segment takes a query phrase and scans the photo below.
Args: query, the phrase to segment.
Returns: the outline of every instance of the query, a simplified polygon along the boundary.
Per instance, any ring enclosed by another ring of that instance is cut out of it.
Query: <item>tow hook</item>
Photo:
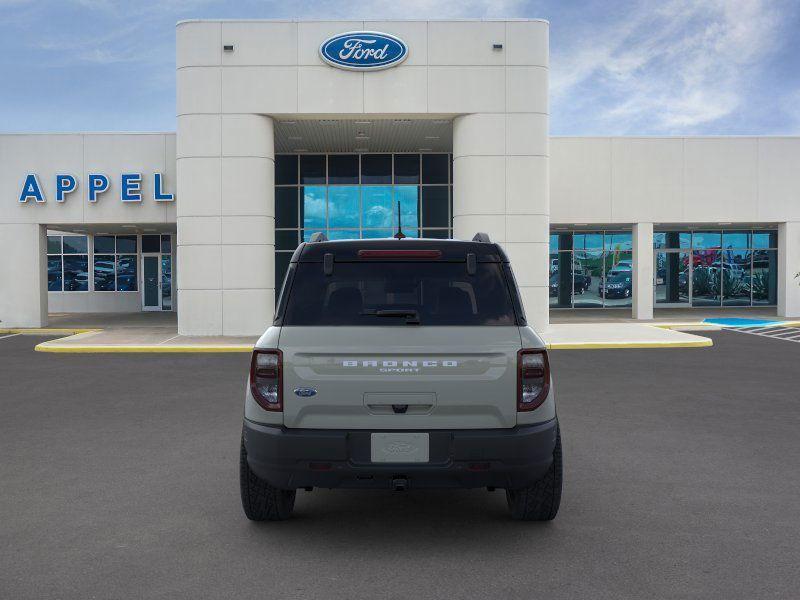
[[[391,488],[395,491],[403,491],[407,490],[408,486],[408,479],[405,477],[396,477],[391,480]]]

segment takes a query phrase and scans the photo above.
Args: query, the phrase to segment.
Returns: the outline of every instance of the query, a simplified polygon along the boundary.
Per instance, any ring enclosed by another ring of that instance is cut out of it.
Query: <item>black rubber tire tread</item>
[[[512,518],[516,520],[535,521],[548,521],[554,519],[559,509],[562,489],[563,471],[561,438],[559,427],[553,454],[553,462],[545,475],[531,486],[515,490],[506,490],[507,499]]]
[[[240,490],[243,509],[248,519],[255,521],[279,521],[286,520],[290,517],[294,507],[296,490],[285,490],[273,487],[253,473],[248,464],[246,452],[243,439],[240,448]]]

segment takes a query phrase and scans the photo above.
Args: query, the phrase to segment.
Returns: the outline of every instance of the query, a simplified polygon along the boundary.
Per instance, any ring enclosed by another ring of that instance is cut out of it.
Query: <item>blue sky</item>
[[[126,2],[112,0],[0,1],[0,131],[171,131],[175,129],[174,24],[188,18],[419,18],[540,17],[551,21],[551,134],[558,135],[800,134],[800,4],[799,0],[605,1],[572,1],[474,0],[266,1],[142,0]]]

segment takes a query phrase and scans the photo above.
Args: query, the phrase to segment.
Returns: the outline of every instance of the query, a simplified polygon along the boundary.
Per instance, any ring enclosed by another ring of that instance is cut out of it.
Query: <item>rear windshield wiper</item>
[[[372,315],[380,317],[406,317],[406,324],[420,324],[419,315],[418,311],[413,309],[383,309],[379,310],[371,309],[360,312],[361,315]]]

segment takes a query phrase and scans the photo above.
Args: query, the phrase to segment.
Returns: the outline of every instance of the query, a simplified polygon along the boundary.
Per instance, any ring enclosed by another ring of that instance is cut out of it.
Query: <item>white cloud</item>
[[[774,0],[709,0],[702,2],[671,0],[654,8],[641,4],[621,22],[610,24],[560,53],[555,51],[552,62],[552,92],[555,105],[564,106],[576,101],[575,96],[586,102],[588,94],[598,100],[594,105],[606,106],[595,116],[617,134],[645,130],[667,133],[683,132],[728,116],[736,110],[747,95],[748,77],[759,62],[771,53],[780,42],[781,12]]]

